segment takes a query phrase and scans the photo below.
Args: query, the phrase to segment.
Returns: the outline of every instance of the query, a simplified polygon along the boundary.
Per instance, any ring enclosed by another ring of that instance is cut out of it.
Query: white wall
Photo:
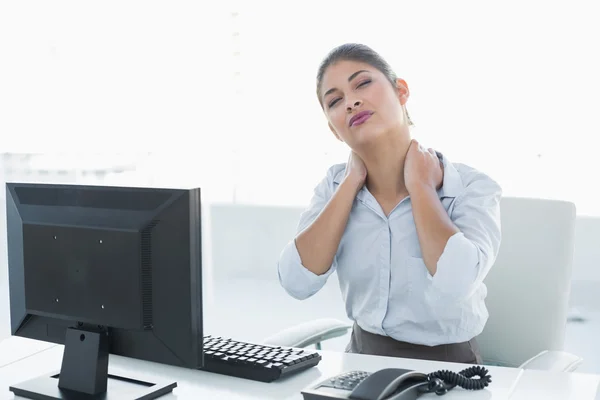
[[[577,220],[576,229],[575,251],[574,264],[578,267],[574,269],[573,280],[587,280],[600,281],[600,217],[588,217],[580,216]]]
[[[571,306],[575,307],[583,311],[589,311],[600,312],[600,217],[587,217],[581,216],[577,218],[576,231],[573,276],[572,282],[571,297]]]
[[[4,167],[2,163],[0,163],[0,340],[9,335],[9,328],[8,283],[8,273],[6,244],[6,203],[5,190]]]
[[[353,0],[285,3],[268,0],[209,2],[185,0],[166,2],[142,0],[90,2],[69,0],[0,1],[0,128],[3,151],[48,152],[140,152],[154,150],[194,162],[149,161],[150,176],[163,175],[168,182],[194,180],[244,202],[303,205],[330,164],[347,159],[348,147],[333,137],[315,95],[315,74],[320,61],[332,47],[348,41],[366,43],[381,53],[410,87],[409,111],[416,125],[414,134],[455,161],[468,163],[493,176],[503,186],[505,194],[575,200],[580,209],[600,216],[593,186],[579,183],[595,181],[596,140],[600,122],[596,115],[600,89],[600,59],[594,51],[600,32],[597,2],[504,1],[499,4],[479,1],[369,1],[369,8]],[[283,190],[273,182],[294,182]],[[189,137],[199,144],[190,146]]]
[[[258,278],[272,280],[277,278],[276,263],[280,252],[289,240],[295,236],[296,228],[302,209],[294,207],[286,207],[228,204],[215,204],[210,206],[211,214],[211,233],[213,244],[214,275],[217,280],[229,277],[246,278]]]

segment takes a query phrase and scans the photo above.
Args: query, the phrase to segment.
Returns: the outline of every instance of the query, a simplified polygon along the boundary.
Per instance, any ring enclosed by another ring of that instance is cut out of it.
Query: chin
[[[361,146],[376,142],[390,135],[394,130],[389,127],[374,124],[370,125],[366,123],[354,129],[353,136],[353,141],[357,146]]]

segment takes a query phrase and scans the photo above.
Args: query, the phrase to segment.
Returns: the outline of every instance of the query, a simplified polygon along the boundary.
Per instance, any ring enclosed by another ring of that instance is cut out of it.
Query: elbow
[[[292,297],[297,300],[301,300],[300,301],[308,299],[308,298],[312,296],[310,294],[302,293],[297,293],[286,289],[286,292]]]
[[[315,292],[308,291],[306,286],[299,284],[298,280],[285,273],[285,267],[284,269],[279,261],[277,271],[278,269],[278,279],[282,287],[286,292],[289,295],[295,299],[300,300],[304,300],[312,296]]]
[[[300,301],[305,300],[311,297],[313,295],[310,293],[308,293],[304,291],[298,291],[288,286],[283,286],[283,287],[287,294],[291,296],[293,298]]]
[[[317,275],[306,269],[303,265],[296,247],[293,240],[285,248],[280,257],[277,267],[279,283],[289,295],[296,299],[301,300],[307,299],[319,291],[327,281],[329,275],[333,272],[333,267],[323,275]]]
[[[443,254],[440,258],[436,266],[436,271],[432,278],[433,287],[439,297],[451,303],[460,303],[471,297],[475,292],[481,283],[485,275],[484,270],[487,263],[485,255],[472,243],[463,242],[467,244],[462,248],[460,252],[453,254]]]
[[[442,289],[445,296],[451,303],[458,304],[463,302],[470,298],[477,290],[479,283],[479,279],[477,278],[480,274],[480,262],[465,264],[463,265],[467,271],[471,271],[470,273],[466,273],[464,278],[458,279],[455,285],[447,285]]]
[[[461,304],[472,296],[475,292],[478,286],[476,279],[468,281],[464,280],[453,285],[442,285],[434,283],[433,288],[436,297],[443,300],[446,305],[451,304]]]

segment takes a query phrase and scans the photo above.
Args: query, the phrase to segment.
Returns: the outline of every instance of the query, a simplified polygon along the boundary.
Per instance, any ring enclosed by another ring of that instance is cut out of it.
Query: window
[[[580,213],[600,215],[600,205],[591,192],[596,178],[595,143],[600,124],[597,119],[600,61],[593,50],[600,33],[593,2],[534,3],[511,1],[493,5],[475,1],[451,2],[373,2],[331,1],[293,5],[262,0],[214,2],[207,8],[202,2],[186,1],[163,4],[134,1],[111,5],[40,3],[33,7],[19,2],[3,3],[0,9],[0,128],[3,152],[29,154],[80,154],[61,170],[78,169],[89,154],[130,154],[136,167],[118,172],[110,165],[101,182],[122,184],[201,185],[206,195],[220,201],[304,206],[330,164],[346,161],[348,150],[331,135],[315,96],[315,75],[319,62],[332,47],[345,42],[362,42],[379,51],[408,83],[411,90],[409,109],[416,126],[413,134],[454,161],[467,163],[490,174],[502,184],[506,195],[536,196],[574,200]],[[95,179],[95,174],[86,174],[84,179]]]
[[[241,41],[241,83],[243,90],[239,100],[244,126],[238,133],[240,175],[237,184],[238,201],[274,204],[305,205],[329,165],[346,160],[348,149],[333,138],[316,100],[314,79],[319,62],[331,48],[345,42],[362,42],[379,51],[408,83],[411,90],[409,109],[416,126],[414,133],[420,140],[446,154],[452,161],[466,163],[486,172],[500,182],[506,195],[554,198],[575,201],[580,214],[600,214],[600,205],[591,192],[596,179],[595,143],[600,124],[594,114],[600,103],[596,94],[600,92],[599,59],[592,54],[600,29],[593,19],[592,3],[551,4],[510,2],[494,5],[478,2],[412,2],[379,3],[326,2],[294,8],[259,2],[240,3],[238,16]]]

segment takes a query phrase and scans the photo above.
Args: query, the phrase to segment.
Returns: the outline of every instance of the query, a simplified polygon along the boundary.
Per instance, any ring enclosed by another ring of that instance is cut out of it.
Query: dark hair
[[[375,51],[366,45],[354,43],[347,43],[337,47],[330,51],[322,61],[318,69],[317,76],[317,95],[322,107],[321,98],[321,86],[324,74],[328,67],[340,61],[353,61],[366,63],[379,70],[387,79],[394,88],[397,84],[397,76],[389,64]],[[408,112],[406,111],[409,124],[412,125]]]

